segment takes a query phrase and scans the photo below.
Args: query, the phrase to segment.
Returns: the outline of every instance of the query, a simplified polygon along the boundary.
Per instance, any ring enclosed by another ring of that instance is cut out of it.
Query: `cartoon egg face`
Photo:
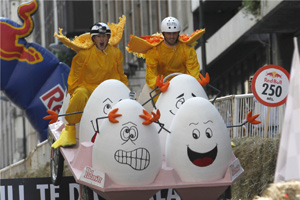
[[[159,145],[159,137],[156,128],[153,123],[148,125],[141,124],[145,121],[138,115],[143,115],[143,108],[137,101],[129,99],[124,99],[113,106],[113,109],[118,108],[117,113],[123,115],[115,118],[119,122],[113,123],[105,118],[99,128],[99,132],[94,143],[92,157],[92,163],[93,167],[106,173],[116,184],[132,186],[149,184],[153,182],[161,168],[162,160],[162,156],[161,149]]]
[[[174,168],[182,180],[188,182],[200,182],[217,180],[223,178],[230,163],[232,158],[232,151],[230,137],[226,126],[222,118],[217,110],[208,100],[201,97],[196,97],[188,100],[185,103],[178,111],[171,124],[170,128],[171,134],[168,135],[166,147],[166,161],[168,166]]]
[[[113,105],[123,99],[128,99],[130,91],[128,87],[123,83],[118,80],[110,79],[105,81],[98,85],[91,95],[84,109],[80,123],[79,134],[79,143],[88,141],[90,142],[95,133],[96,125],[95,118],[100,117],[107,116],[111,110]],[[99,126],[102,122],[100,119],[98,123]]]
[[[156,107],[160,110],[161,115],[160,122],[163,123],[165,128],[169,129],[172,121],[179,108],[189,99],[193,97],[202,97],[208,99],[208,98],[203,88],[199,82],[193,77],[184,73],[173,78],[170,83],[168,90],[160,95],[156,103]],[[159,135],[160,137],[161,145],[164,152],[167,135],[167,132],[162,129]]]

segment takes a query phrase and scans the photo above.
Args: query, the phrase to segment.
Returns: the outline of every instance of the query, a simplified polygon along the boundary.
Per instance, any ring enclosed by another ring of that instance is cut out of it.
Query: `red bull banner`
[[[34,27],[32,16],[37,10],[38,6],[37,1],[33,0],[33,1],[20,5],[18,9],[18,14],[23,24],[19,24],[7,18],[0,18],[0,37],[1,42],[0,49],[0,55],[1,61],[0,65],[1,77],[1,89],[12,102],[20,108],[24,110],[28,119],[32,125],[40,134],[41,141],[47,139],[48,122],[42,119],[47,115],[46,110],[50,109],[57,111],[61,108],[64,95],[63,95],[66,89],[62,80],[67,80],[70,69],[66,64],[60,62],[56,56],[45,48],[35,43],[28,43],[25,38],[30,35]]]

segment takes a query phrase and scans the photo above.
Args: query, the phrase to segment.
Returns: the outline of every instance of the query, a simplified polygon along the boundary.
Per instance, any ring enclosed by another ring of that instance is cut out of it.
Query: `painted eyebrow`
[[[193,123],[193,122],[189,124],[189,126],[192,125],[198,125],[200,123]]]
[[[177,97],[175,98],[179,98],[185,95],[184,94],[184,93],[183,93]]]
[[[205,124],[209,123],[209,122],[212,123],[214,122],[210,120],[209,120],[206,122],[202,122]]]
[[[196,95],[192,93],[190,94],[194,97],[196,97]]]
[[[129,124],[133,124],[134,126],[138,126],[132,122],[128,122],[123,124],[122,125],[122,126],[125,125]]]
[[[112,101],[108,98],[104,100],[103,103],[108,100],[112,103]]]

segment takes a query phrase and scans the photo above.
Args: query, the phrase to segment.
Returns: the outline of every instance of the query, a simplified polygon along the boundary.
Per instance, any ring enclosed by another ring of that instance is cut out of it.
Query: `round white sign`
[[[253,77],[252,83],[252,87],[253,93],[255,97],[258,101],[264,105],[268,106],[273,107],[279,106],[286,102],[287,94],[288,96],[289,80],[289,73],[283,68],[279,66],[275,65],[266,65],[258,70]]]

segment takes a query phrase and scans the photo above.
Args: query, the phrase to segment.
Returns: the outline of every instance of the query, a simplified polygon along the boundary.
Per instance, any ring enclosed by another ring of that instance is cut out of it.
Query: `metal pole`
[[[206,43],[205,35],[204,33],[200,39],[201,48],[202,64],[202,74],[206,75],[206,48],[205,41]],[[203,4],[203,0],[199,0],[199,16],[200,28],[206,28],[204,27],[205,23],[204,25]]]
[[[58,13],[57,8],[58,10],[57,5],[57,0],[54,0],[53,3],[53,9],[54,7],[53,11],[54,25],[54,31],[58,33]],[[54,40],[57,45],[58,42],[58,38],[56,37],[54,37]]]
[[[273,47],[273,42],[272,33],[270,33],[269,36],[269,41],[268,56],[269,54],[267,61],[268,64],[273,64],[273,57],[272,53]],[[264,138],[267,138],[268,136],[269,123],[270,117],[270,108],[271,110],[270,106],[267,106],[267,112],[264,130]]]
[[[23,159],[26,159],[27,155],[26,146],[27,141],[26,143],[26,133],[25,118],[25,113],[23,110],[22,120],[23,118],[23,148],[24,154],[23,155]]]

